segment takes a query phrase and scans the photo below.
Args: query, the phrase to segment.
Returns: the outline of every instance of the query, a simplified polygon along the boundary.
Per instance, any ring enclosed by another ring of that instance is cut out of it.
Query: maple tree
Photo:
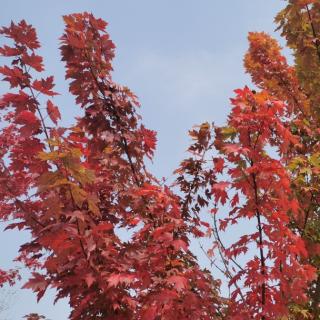
[[[67,297],[71,307],[70,319],[239,319],[320,319],[319,186],[318,175],[320,170],[318,94],[320,54],[320,18],[318,1],[293,1],[275,18],[295,57],[295,65],[289,66],[276,41],[264,33],[249,33],[249,49],[245,57],[245,67],[257,89],[251,90],[247,87],[236,90],[227,124],[221,128],[207,122],[195,127],[189,132],[193,142],[189,148],[190,156],[180,163],[173,186],[162,185],[146,168],[146,159],[152,159],[156,146],[156,133],[143,125],[136,96],[127,88],[112,81],[112,62],[115,47],[106,31],[107,23],[88,13],[64,15],[65,28],[60,48],[70,92],[83,113],[70,128],[60,126],[61,114],[54,102],[54,76],[43,77],[43,58],[36,53],[40,46],[35,29],[23,20],[1,29],[0,33],[12,42],[0,47],[0,55],[11,59],[11,65],[0,66],[0,72],[11,89],[0,98],[1,125],[0,138],[0,219],[8,222],[7,229],[29,230],[32,239],[21,246],[17,260],[31,271],[31,276],[23,287],[34,291],[40,300],[49,287],[56,289],[56,300]],[[224,273],[230,289],[229,298],[220,294],[220,281],[214,271],[204,270],[190,250],[190,238],[204,238],[212,240],[212,247],[206,254],[212,265]],[[239,239],[227,247],[224,243],[223,233],[242,224],[251,225]],[[13,284],[20,277],[17,270],[0,271],[0,284]],[[132,232],[130,239],[124,240],[117,234],[119,229]],[[25,319],[45,319],[31,312]],[[219,256],[223,267],[214,263]]]

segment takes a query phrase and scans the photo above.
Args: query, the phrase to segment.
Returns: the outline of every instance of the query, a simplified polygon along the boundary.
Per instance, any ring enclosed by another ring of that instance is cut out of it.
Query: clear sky
[[[159,177],[169,177],[185,154],[188,143],[187,131],[194,125],[206,121],[223,124],[230,109],[228,100],[233,94],[234,89],[250,84],[250,80],[243,70],[242,59],[247,47],[247,32],[252,31],[265,31],[279,38],[274,32],[273,17],[286,4],[280,0],[157,0],[57,0],[53,1],[33,0],[1,0],[0,25],[6,25],[12,20],[17,21],[25,19],[36,27],[42,46],[41,53],[44,57],[47,73],[55,75],[57,85],[56,90],[62,94],[54,100],[61,108],[65,125],[72,123],[74,115],[80,111],[69,95],[65,81],[63,65],[60,61],[58,39],[63,30],[62,15],[76,12],[89,11],[109,22],[109,33],[117,46],[114,64],[114,80],[131,88],[138,96],[142,105],[141,112],[147,127],[158,131],[158,149],[156,153],[152,171]],[[52,308],[53,295],[49,294],[38,305],[33,294],[26,290],[20,290],[18,286],[14,295],[8,301],[8,310],[0,315],[0,320],[17,320],[27,313],[34,312],[42,313],[52,320],[66,320],[68,316],[67,301],[60,301]],[[19,243],[27,239],[29,235],[7,231],[0,235],[1,267],[9,267],[8,261],[15,256]],[[5,292],[0,290],[0,309],[2,296],[6,296]],[[4,93],[5,86],[0,85],[0,94]],[[1,65],[5,61],[0,59]]]

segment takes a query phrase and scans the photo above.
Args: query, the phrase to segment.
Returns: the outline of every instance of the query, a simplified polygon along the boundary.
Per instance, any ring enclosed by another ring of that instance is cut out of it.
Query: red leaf
[[[233,206],[233,207],[237,205],[239,202],[239,196],[237,192],[232,199],[231,202],[231,206]]]
[[[167,283],[174,286],[175,289],[179,292],[187,288],[188,286],[188,280],[187,278],[183,276],[179,276],[175,275],[176,276],[172,276],[167,279]]]
[[[32,289],[35,292],[37,292],[37,301],[39,302],[40,298],[41,299],[45,292],[49,284],[48,283],[44,276],[37,273],[33,273],[33,278],[31,278],[28,282],[24,284],[22,288],[28,289]]]
[[[21,112],[20,112],[17,117],[16,120],[17,123],[22,124],[28,124],[32,125],[37,123],[38,122],[39,122],[38,118],[36,117],[34,113],[33,113],[29,111],[25,110]]]
[[[217,173],[221,173],[223,172],[224,164],[224,160],[221,158],[215,158],[213,159],[214,163],[215,169]]]
[[[41,56],[36,55],[33,53],[30,55],[26,53],[25,52],[22,56],[22,60],[25,64],[30,66],[37,71],[40,72],[44,70],[43,64],[43,60]]]
[[[223,204],[227,203],[226,202],[226,199],[228,199],[228,195],[226,191],[226,189],[230,184],[229,182],[225,182],[221,181],[216,183],[212,186],[212,193],[214,194],[216,203],[217,202],[219,201]]]
[[[0,31],[1,34],[4,34],[8,37],[12,39],[17,43],[30,49],[36,49],[40,47],[40,45],[38,41],[35,29],[30,25],[27,24],[25,20],[21,20],[18,24],[16,24],[12,22],[11,23],[9,27],[3,27]]]
[[[20,85],[23,85],[24,79],[25,81],[26,77],[21,69],[17,67],[10,68],[7,66],[3,66],[5,67],[0,67],[0,73],[1,73],[6,76],[4,79],[4,80],[9,82],[11,87],[12,88],[16,87]]]
[[[153,320],[155,319],[157,314],[157,310],[156,306],[147,306],[146,311],[145,309],[142,313],[142,320]]]
[[[85,48],[85,43],[84,39],[82,39],[79,35],[74,33],[74,34],[69,33],[68,36],[68,41],[70,45],[71,46],[76,48],[81,49]]]
[[[103,222],[105,223],[101,223],[93,228],[92,231],[94,233],[99,233],[105,231],[109,231],[113,229],[113,224],[111,223]]]
[[[49,99],[47,102],[47,112],[51,120],[56,124],[57,124],[58,119],[61,119],[61,116],[58,107],[54,105],[53,104]]]
[[[89,273],[85,275],[85,280],[88,287],[90,288],[95,281],[95,277],[91,274],[93,273]]]
[[[51,90],[54,86],[53,79],[54,81],[53,76],[50,76],[45,79],[37,80],[34,81],[32,85],[33,89],[34,89],[46,95],[51,96],[53,96],[59,94]]]
[[[245,154],[250,150],[246,147],[244,147],[239,144],[226,144],[223,146],[223,150],[224,150],[226,154],[233,153],[240,153]]]
[[[156,137],[156,132],[152,130],[147,129],[143,126],[142,125],[140,131],[143,138],[144,146],[144,150],[149,157],[151,157],[153,154],[156,147],[157,138]]]
[[[178,250],[183,249],[186,253],[188,250],[188,246],[186,242],[182,240],[176,240],[172,241],[172,244],[175,249],[176,250]]]
[[[16,56],[21,54],[21,49],[19,49],[7,46],[7,45],[2,46],[4,47],[0,47],[0,55],[8,57],[12,56]]]
[[[109,287],[115,287],[119,285],[120,284],[125,284],[127,285],[134,281],[135,277],[134,275],[130,274],[111,274],[108,278]]]
[[[11,104],[26,104],[30,98],[30,96],[25,93],[26,92],[20,90],[19,93],[20,94],[8,93],[2,96],[2,98],[0,104],[1,107],[5,107]]]

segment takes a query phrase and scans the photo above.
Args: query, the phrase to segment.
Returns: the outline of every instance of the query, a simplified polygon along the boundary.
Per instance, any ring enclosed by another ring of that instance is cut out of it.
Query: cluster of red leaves
[[[192,226],[206,225],[199,216],[202,207],[209,207],[214,217],[214,225],[208,227],[215,236],[214,247],[208,251],[208,256],[214,254],[214,249],[218,248],[224,265],[222,270],[229,279],[229,286],[231,291],[230,302],[226,318],[238,320],[249,319],[281,319],[289,316],[292,306],[308,304],[307,287],[315,278],[315,268],[308,264],[308,253],[300,233],[292,229],[292,224],[301,214],[301,206],[291,185],[291,178],[286,168],[287,156],[297,148],[301,148],[300,137],[293,135],[286,120],[292,112],[292,107],[264,91],[258,93],[247,88],[236,90],[236,97],[231,100],[233,106],[226,127],[215,127],[205,123],[189,133],[195,141],[188,150],[194,156],[183,161],[179,169],[177,182],[183,194],[181,204]],[[223,244],[219,234],[235,225],[242,226],[244,234],[240,236],[239,240],[227,247]],[[250,227],[244,229],[244,223],[255,224],[256,228],[250,234]],[[216,217],[220,211],[227,211],[222,219],[218,223]],[[238,257],[246,261],[243,266],[237,262]],[[215,148],[219,155],[209,153]],[[270,148],[275,155],[274,159],[270,155]]]
[[[0,289],[4,284],[9,283],[10,285],[14,285],[17,279],[20,279],[19,275],[17,271],[18,270],[13,270],[5,271],[1,269],[0,270]]]
[[[304,262],[307,256],[307,252],[303,241],[300,236],[290,229],[290,216],[297,216],[299,211],[299,204],[290,187],[290,178],[284,165],[280,160],[272,158],[267,153],[267,147],[278,148],[277,154],[285,154],[290,146],[299,143],[298,137],[292,135],[290,131],[281,120],[287,112],[285,104],[269,96],[266,92],[254,93],[247,88],[236,91],[237,96],[232,100],[233,108],[229,116],[228,128],[233,130],[233,134],[225,134],[226,128],[216,128],[216,146],[220,151],[227,168],[223,173],[223,178],[227,180],[213,185],[212,192],[216,202],[224,204],[228,199],[231,190],[234,197],[229,201],[230,210],[227,216],[220,223],[220,229],[224,230],[229,224],[238,224],[241,219],[248,221],[255,218],[257,229],[252,234],[246,233],[240,239],[225,250],[226,258],[235,259],[239,256],[247,253],[249,247],[256,243],[257,254],[248,261],[230,280],[229,287],[237,282],[243,283],[246,290],[243,294],[238,286],[232,293],[232,299],[235,305],[231,307],[232,319],[243,319],[247,318],[260,319],[276,319],[289,314],[288,303],[302,303],[307,301],[306,291],[306,284],[315,279],[314,268]]]
[[[32,276],[24,286],[36,292],[39,300],[48,287],[57,289],[57,299],[69,297],[71,312],[70,319],[215,319],[220,317],[222,306],[218,293],[218,282],[213,280],[208,271],[201,270],[189,249],[188,230],[179,205],[179,200],[168,188],[160,186],[145,167],[145,157],[152,157],[156,144],[156,134],[142,125],[137,111],[138,103],[136,98],[129,90],[114,83],[111,77],[111,60],[114,55],[114,45],[105,30],[107,23],[87,13],[65,16],[66,29],[61,39],[61,54],[66,66],[66,78],[71,80],[69,87],[77,102],[84,110],[84,116],[79,118],[74,126],[68,129],[58,127],[47,128],[38,95],[48,96],[46,112],[55,125],[60,118],[59,110],[49,98],[56,94],[53,90],[53,77],[35,79],[30,75],[43,70],[42,59],[35,51],[39,46],[35,30],[24,21],[1,29],[2,34],[13,40],[15,46],[4,45],[1,49],[1,56],[13,57],[11,66],[4,66],[0,70],[5,79],[16,91],[2,96],[0,104],[4,126],[0,133],[1,154],[0,173],[1,177],[0,196],[1,219],[15,219],[7,228],[17,228],[30,231],[33,239],[21,247],[18,259],[32,270]],[[133,237],[125,242],[118,234],[119,227],[124,232],[133,231]]]
[[[27,320],[45,320],[45,317],[44,316],[33,313],[30,314],[25,316],[24,318]]]

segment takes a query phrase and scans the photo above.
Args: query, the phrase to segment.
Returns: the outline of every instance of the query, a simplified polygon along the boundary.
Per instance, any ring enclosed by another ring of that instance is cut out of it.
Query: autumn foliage
[[[320,78],[320,25],[319,2],[310,1],[289,1],[288,6],[275,18],[295,57],[295,65],[289,66],[277,42],[265,33],[249,33],[249,49],[244,60],[245,67],[256,87],[252,91],[247,87],[236,90],[231,102],[232,107],[226,125],[221,127],[206,122],[189,131],[192,142],[188,150],[190,156],[183,160],[175,172],[176,179],[173,185],[163,185],[149,171],[145,160],[153,158],[157,140],[156,133],[143,125],[136,96],[127,88],[112,81],[112,63],[115,47],[106,31],[107,23],[88,13],[64,15],[65,31],[61,38],[61,56],[65,66],[66,83],[83,115],[77,118],[73,126],[67,128],[60,126],[61,114],[54,101],[55,93],[53,76],[44,76],[43,58],[36,53],[40,46],[35,29],[23,20],[1,29],[0,33],[9,40],[0,49],[0,54],[12,62],[0,68],[0,72],[10,88],[0,99],[1,124],[0,139],[0,219],[7,222],[7,229],[28,230],[32,239],[21,246],[17,260],[30,270],[30,277],[23,287],[34,291],[40,300],[49,287],[56,289],[56,299],[69,298],[71,311],[69,319],[139,319],[143,320],[200,319],[264,320],[320,319],[320,232],[319,213],[320,191],[320,128],[318,107]],[[203,249],[212,266],[212,270],[203,269],[190,249],[190,241],[205,238],[212,244],[209,250]],[[0,285],[14,283],[19,277],[18,270],[0,270]],[[221,293],[219,276],[222,272],[230,290],[229,297]],[[226,246],[224,236],[236,229],[241,235]],[[27,320],[44,318],[31,312]],[[130,238],[123,240],[120,232],[130,233]]]

